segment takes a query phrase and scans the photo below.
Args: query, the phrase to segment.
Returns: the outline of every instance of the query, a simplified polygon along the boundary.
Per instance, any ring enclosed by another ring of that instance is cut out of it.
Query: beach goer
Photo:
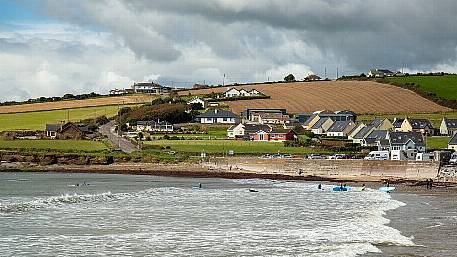
[[[201,189],[202,188],[202,184],[200,182],[199,184],[199,188]]]
[[[319,191],[320,190],[322,189],[322,185],[320,183],[318,186]]]
[[[365,184],[362,184],[361,192],[362,190],[363,192],[366,188]]]
[[[340,189],[342,192],[343,188],[343,183],[340,183]]]
[[[429,179],[426,179],[426,189],[429,189],[430,188],[430,184]]]
[[[430,185],[429,183],[429,189],[432,189],[433,185],[433,181],[430,177],[429,181]]]

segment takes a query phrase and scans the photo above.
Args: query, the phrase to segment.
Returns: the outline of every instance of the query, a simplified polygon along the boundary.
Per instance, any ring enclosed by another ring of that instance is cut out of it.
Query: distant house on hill
[[[258,90],[254,89],[250,90],[243,89],[239,89],[239,90],[235,88],[229,88],[225,91],[224,95],[226,98],[239,97],[247,97],[256,96],[260,96],[261,94]]]
[[[304,80],[307,81],[317,81],[321,80],[321,77],[317,76],[319,75],[312,74],[310,75],[307,76],[307,78],[306,76]]]
[[[162,86],[153,82],[140,82],[138,83],[134,83],[131,87],[134,93],[156,94],[165,93],[169,93],[172,89],[169,87]]]
[[[197,97],[187,102],[188,105],[196,104],[200,104],[202,107],[203,108],[207,108],[208,106],[208,101],[205,100]]]
[[[396,73],[386,69],[370,69],[368,73],[368,77],[385,77],[394,76]]]
[[[451,139],[448,144],[448,149],[451,149],[457,151],[457,133],[455,133]]]
[[[373,130],[372,132],[365,137],[362,141],[361,145],[364,146],[378,146],[382,143],[382,139],[383,140],[389,139],[389,131],[387,130]]]
[[[432,123],[427,119],[416,119],[406,118],[402,123],[400,131],[403,132],[419,132],[423,134],[424,135],[434,135],[434,129]]]
[[[457,133],[457,119],[453,119],[443,118],[443,119],[440,126],[440,134],[443,135],[452,136]]]
[[[203,124],[217,124],[215,123],[224,124],[235,124],[238,118],[235,114],[229,111],[224,110],[212,109],[213,110],[208,110],[208,111],[197,116],[196,119],[199,122]]]
[[[354,112],[345,110],[346,111],[338,111],[334,112],[328,111],[322,111],[314,112],[303,124],[303,128],[309,130],[313,127],[316,122],[317,122],[322,118],[329,118],[333,120],[334,121],[344,121],[351,120],[355,122],[357,117],[355,113]]]
[[[241,111],[241,116],[245,122],[251,122],[260,123],[259,119],[261,115],[268,114],[282,116],[288,116],[287,110],[286,109],[276,108],[249,108],[242,112]]]
[[[324,118],[320,118],[311,128],[311,132],[312,132],[315,134],[321,135],[326,134],[327,130],[332,126],[334,122],[331,118],[327,117],[322,117]]]
[[[230,139],[237,139],[235,138],[251,140],[253,138],[253,134],[261,130],[266,132],[270,132],[272,129],[272,127],[268,125],[262,124],[245,124],[239,123],[241,124],[233,125],[227,129],[227,137]]]
[[[113,89],[109,91],[109,94],[112,95],[121,95],[128,94],[129,92],[128,90],[124,89]]]
[[[87,127],[84,128],[77,125],[71,122],[67,122],[69,123],[61,124],[46,124],[46,136],[52,139],[82,139],[84,135],[83,129],[84,130],[88,133],[88,131]]]
[[[372,125],[377,130],[390,130],[390,131],[394,129],[394,127],[390,120],[386,118],[374,118],[372,122],[369,124],[367,125]]]
[[[289,129],[277,129],[275,128],[270,131],[266,131],[260,130],[255,133],[254,134],[253,141],[273,142],[277,142],[292,141],[297,140],[298,137],[294,131]]]
[[[417,152],[425,152],[425,144],[424,139],[421,133],[419,132],[390,132],[389,134],[390,148],[392,150],[404,150],[402,151],[411,150],[417,150]]]

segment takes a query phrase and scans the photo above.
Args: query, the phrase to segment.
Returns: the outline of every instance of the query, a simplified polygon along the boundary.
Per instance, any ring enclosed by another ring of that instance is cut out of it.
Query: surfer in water
[[[321,190],[322,189],[322,185],[319,183],[318,185],[318,189]]]
[[[202,184],[200,182],[199,184],[199,189],[203,188],[202,187]]]
[[[365,191],[366,187],[365,184],[362,184],[362,186],[361,191]]]

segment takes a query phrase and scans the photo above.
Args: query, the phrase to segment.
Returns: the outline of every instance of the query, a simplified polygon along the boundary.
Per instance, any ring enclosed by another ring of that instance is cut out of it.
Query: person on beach
[[[318,189],[321,190],[322,189],[322,185],[319,183],[318,185]]]
[[[429,189],[432,189],[433,185],[433,181],[430,177],[429,182]]]
[[[342,192],[343,188],[343,183],[340,183],[340,189]]]
[[[430,188],[429,179],[426,179],[426,189],[429,189]]]
[[[361,191],[364,191],[366,188],[365,184],[363,182],[362,186]]]
[[[201,189],[202,188],[202,184],[200,182],[199,184],[199,188]]]

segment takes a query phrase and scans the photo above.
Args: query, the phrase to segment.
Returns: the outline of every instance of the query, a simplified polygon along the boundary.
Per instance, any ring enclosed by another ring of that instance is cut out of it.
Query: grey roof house
[[[205,112],[197,116],[196,119],[199,123],[206,124],[214,124],[216,123],[221,124],[234,124],[237,122],[238,118],[235,114],[229,111],[223,110],[213,109]]]
[[[457,119],[453,119],[443,118],[443,119],[440,126],[440,134],[443,135],[452,136],[457,133]]]

